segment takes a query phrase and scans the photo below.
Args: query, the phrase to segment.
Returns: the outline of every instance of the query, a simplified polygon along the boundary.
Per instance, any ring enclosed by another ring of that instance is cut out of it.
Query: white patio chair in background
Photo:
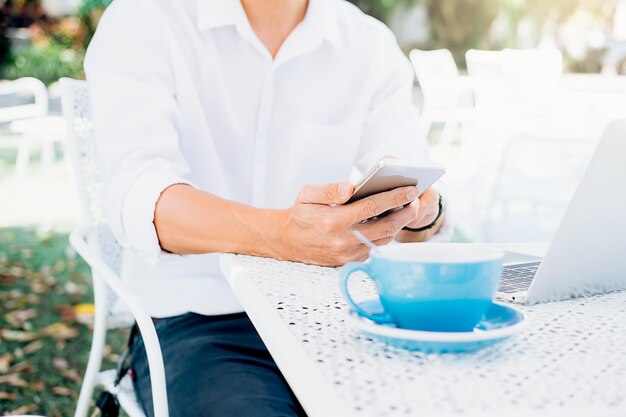
[[[538,92],[542,93],[543,101],[547,95],[553,95],[557,93],[563,73],[563,55],[561,51],[555,48],[545,49],[514,49],[508,48],[503,51],[505,56],[506,64],[506,73],[518,81],[519,87],[523,94],[522,99],[529,100],[533,100],[536,96]]]
[[[493,156],[492,160],[496,163],[501,159],[502,153],[510,140],[518,136],[567,137],[573,135],[569,132],[563,132],[562,121],[567,119],[573,111],[563,105],[561,98],[562,55],[560,51],[551,49],[547,50],[530,49],[526,50],[507,49],[498,51],[469,50],[466,54],[468,74],[475,80],[475,121],[472,131],[467,133],[472,142],[477,142]]]
[[[55,116],[49,115],[30,119],[17,120],[10,123],[9,130],[18,136],[21,144],[29,147],[28,151],[24,152],[22,157],[17,159],[15,171],[17,176],[23,176],[29,163],[32,149],[37,147],[41,149],[41,154],[40,161],[43,166],[51,166],[55,159],[55,152],[56,144],[60,144],[63,151],[63,157],[67,152],[65,148],[67,133],[65,120],[60,116]]]
[[[423,95],[423,103],[420,121],[424,134],[428,138],[433,124],[443,124],[443,129],[439,143],[446,145],[450,144],[457,130],[472,122],[474,117],[473,108],[473,91],[471,80],[460,75],[452,54],[448,49],[442,49],[429,51],[414,49],[408,53]]]
[[[494,105],[499,105],[509,100],[510,91],[502,90],[505,76],[505,58],[502,51],[492,51],[474,50],[472,49],[467,51],[465,55],[468,75],[474,80],[475,88],[475,99],[476,105],[484,107]]]
[[[460,74],[451,52],[446,49],[427,51],[414,49],[409,54],[419,84],[423,94],[423,107],[420,122],[427,136],[434,124],[442,124],[443,128],[439,141],[431,142],[430,153],[432,158],[448,166],[445,190],[456,199],[455,204],[460,200],[466,201],[470,211],[474,212],[481,194],[481,183],[474,178],[475,174],[474,166],[478,160],[472,156],[482,141],[473,141],[469,134],[473,131],[476,118],[474,103],[474,80]],[[472,236],[471,228],[456,224],[466,236]],[[464,172],[456,177],[452,171]]]
[[[40,147],[42,151],[42,160],[50,163],[54,150],[54,142],[64,140],[53,132],[45,135],[32,135],[33,126],[37,127],[40,122],[48,123],[46,119],[48,115],[48,94],[46,86],[38,78],[27,77],[0,83],[0,96],[13,97],[19,99],[16,104],[0,107],[0,123],[9,125],[8,134],[0,138],[0,148],[18,149],[15,166],[15,174],[19,176],[24,175],[34,147]],[[32,102],[21,102],[28,97],[32,97]]]
[[[153,397],[155,417],[168,417],[168,407],[164,368],[159,342],[153,322],[139,300],[122,282],[119,275],[122,249],[114,237],[103,216],[100,200],[101,177],[91,118],[88,93],[86,82],[66,78],[61,80],[63,112],[68,124],[68,142],[83,211],[84,225],[73,231],[70,236],[70,244],[91,267],[94,290],[95,313],[92,346],[76,410],[75,417],[86,417],[95,385],[100,385],[117,396],[120,404],[130,417],[146,417],[137,401],[131,380],[128,374],[115,386],[116,370],[100,371],[107,328],[130,327],[135,320],[141,333],[147,353]]]
[[[470,50],[466,52],[466,59],[468,74],[475,80],[476,90],[476,104],[480,107],[490,106],[499,108],[503,106],[514,107],[518,109],[538,105],[546,106],[547,102],[555,98],[558,91],[563,70],[563,60],[562,53],[557,49],[505,49],[498,51]]]
[[[7,81],[0,83],[0,96],[11,95],[26,94],[33,97],[33,103],[18,104],[0,108],[0,124],[22,119],[38,117],[47,115],[48,111],[48,94],[45,84],[36,78],[26,77],[11,81]]]

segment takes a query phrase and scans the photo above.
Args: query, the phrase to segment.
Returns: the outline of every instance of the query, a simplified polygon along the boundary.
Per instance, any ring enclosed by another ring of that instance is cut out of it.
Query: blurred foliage
[[[98,22],[105,8],[110,4],[112,0],[82,0],[76,16],[69,16],[61,19],[50,21],[41,12],[35,19],[29,16],[33,23],[27,26],[32,38],[32,45],[25,47],[9,49],[4,26],[0,38],[0,78],[9,79],[14,79],[26,76],[30,76],[38,78],[48,85],[61,77],[84,78],[83,67],[83,61],[86,49],[95,31]],[[24,6],[16,2],[13,7],[15,11]],[[36,3],[36,0],[19,0],[25,2]],[[28,14],[37,16],[37,12]],[[6,49],[1,47],[6,44]]]
[[[588,51],[585,57],[581,59],[576,59],[566,56],[564,58],[564,67],[574,73],[600,73],[602,70],[602,61],[605,54],[605,49],[600,50],[592,50]],[[617,68],[619,74],[626,74],[626,68]]]
[[[418,3],[424,0],[347,0],[356,5],[364,12],[384,22],[387,22],[391,15],[391,14],[396,7],[404,5],[410,5]]]
[[[95,31],[99,20],[103,12],[113,0],[83,0],[78,11],[78,16],[84,26],[87,33],[87,42],[85,42],[85,48]]]
[[[48,85],[62,77],[83,78],[83,70],[82,66],[85,50],[86,32],[78,18],[68,17],[55,22],[39,22],[31,24],[28,28],[32,41],[30,45],[12,49],[4,61],[0,65],[0,78],[9,79],[14,79],[26,76],[36,77]]]
[[[7,61],[10,55],[10,42],[3,29],[1,27],[0,30],[0,64]]]
[[[508,20],[510,35],[508,40],[509,46],[515,46],[516,38],[516,31],[520,22],[524,19],[527,19],[536,25],[541,28],[548,22],[553,22],[558,25],[564,23],[578,10],[584,9],[589,13],[596,16],[601,16],[612,15],[618,0],[505,0],[497,0],[500,4],[501,9]]]
[[[449,48],[455,56],[462,56],[469,48],[487,48],[488,36],[491,26],[499,12],[499,0],[452,0],[448,1],[424,0],[426,3],[431,31],[431,43],[430,48]]]
[[[0,68],[0,78],[7,79],[15,79],[27,76],[36,77],[48,85],[56,81],[62,77],[83,78],[82,61],[83,63],[84,52],[66,48],[57,43],[51,43],[46,45],[35,45],[12,52],[8,60]]]
[[[426,45],[407,45],[425,49],[448,48],[462,62],[465,51],[472,48],[483,49],[499,49],[509,47],[519,47],[518,30],[522,22],[530,22],[536,29],[536,43],[540,40],[543,30],[550,26],[555,27],[564,23],[579,10],[583,9],[592,15],[601,17],[612,16],[617,0],[394,0],[349,0],[367,13],[388,23],[396,6],[405,11],[409,6],[424,5],[428,18],[430,37]],[[492,27],[497,18],[504,19],[508,28],[506,37],[495,42],[490,37]],[[572,64],[576,69],[597,68],[597,62],[589,63],[577,61]],[[589,59],[597,59],[597,54],[592,54]],[[608,28],[612,22],[606,21]]]
[[[454,55],[463,54],[467,49],[484,46],[492,23],[500,11],[500,2],[504,0],[374,0],[349,0],[365,12],[387,23],[396,7],[407,8],[417,5],[425,5],[428,14],[431,38],[428,45],[419,45],[424,48],[432,49],[445,47],[452,50]]]

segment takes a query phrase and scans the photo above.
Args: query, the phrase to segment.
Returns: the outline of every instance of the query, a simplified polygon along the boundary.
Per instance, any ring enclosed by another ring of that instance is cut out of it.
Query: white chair
[[[92,346],[76,410],[75,417],[86,417],[95,385],[101,385],[117,396],[121,406],[130,417],[146,417],[137,401],[132,382],[127,374],[115,387],[116,370],[101,371],[102,355],[107,329],[124,326],[129,327],[136,321],[141,333],[146,349],[153,395],[154,412],[156,417],[168,417],[168,404],[163,361],[157,334],[152,320],[137,297],[122,283],[119,275],[121,262],[122,248],[114,237],[103,216],[100,200],[100,190],[101,186],[100,169],[95,143],[86,82],[66,78],[61,80],[63,113],[67,121],[69,149],[80,195],[85,223],[70,234],[70,244],[91,267],[94,290],[95,315]]]
[[[438,123],[443,125],[443,129],[440,142],[445,145],[450,142],[457,128],[473,121],[474,117],[473,108],[473,87],[469,79],[460,75],[458,69],[451,53],[448,49],[442,49],[429,51],[414,49],[408,53],[423,95],[423,103],[420,121],[424,133],[427,138],[433,124]]]
[[[31,121],[37,122],[46,118],[48,114],[48,93],[45,84],[36,78],[28,77],[0,83],[0,96],[30,96],[34,100],[30,103],[11,105],[0,108],[0,123],[10,123],[9,131],[13,135],[8,135],[0,139],[0,147],[13,149],[17,147],[18,151],[15,166],[15,173],[17,177],[23,175],[29,162],[33,145],[39,145],[42,149],[42,159],[50,160],[54,147],[54,140],[39,140],[42,138],[22,134],[27,132],[22,132],[19,128],[32,126]],[[44,137],[47,139],[50,135]]]
[[[42,116],[36,118],[17,120],[10,123],[10,131],[20,137],[20,144],[28,151],[22,151],[22,156],[18,155],[15,170],[16,176],[23,176],[25,172],[30,159],[30,152],[33,147],[39,147],[41,150],[41,156],[40,161],[42,165],[49,166],[54,162],[55,156],[55,146],[58,142],[63,148],[63,156],[66,152],[65,147],[67,133],[65,120],[60,116]]]
[[[471,49],[466,52],[466,62],[468,74],[474,81],[476,90],[476,104],[479,108],[500,106],[504,104],[510,104],[512,91],[515,90],[515,86],[510,83],[514,80],[509,80],[506,74],[506,58],[503,51],[491,51],[475,50]]]
[[[506,48],[504,51],[508,63],[511,67],[511,71],[520,75],[540,81],[539,78],[544,79],[548,79],[551,83],[560,78],[563,72],[563,56],[561,51],[555,48],[539,49],[520,49]]]
[[[497,51],[470,50],[466,52],[466,59],[468,74],[475,80],[476,90],[476,102],[479,107],[489,106],[501,108],[503,106],[533,106],[538,104],[545,106],[548,100],[554,99],[557,93],[563,69],[563,60],[562,53],[557,49],[506,49]]]
[[[32,103],[21,104],[0,108],[0,124],[22,119],[38,117],[47,115],[48,111],[48,94],[45,84],[36,78],[28,77],[0,83],[0,95],[14,95],[26,93],[34,98]]]

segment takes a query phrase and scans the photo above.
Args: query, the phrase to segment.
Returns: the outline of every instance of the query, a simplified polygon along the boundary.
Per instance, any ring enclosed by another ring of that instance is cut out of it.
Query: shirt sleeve
[[[122,245],[138,252],[151,261],[155,261],[167,253],[161,250],[153,221],[156,202],[164,188],[177,183],[191,184],[186,178],[190,168],[180,152],[177,130],[178,110],[174,89],[174,80],[158,22],[160,16],[134,0],[116,0],[105,12],[87,52],[85,67],[96,138],[96,145],[102,171],[103,184],[102,197],[104,214],[112,230]]]
[[[363,135],[356,165],[361,172],[367,172],[381,157],[390,156],[418,162],[428,162],[428,150],[426,141],[419,129],[419,111],[413,103],[413,71],[410,63],[399,47],[394,36],[389,29],[380,24],[378,39],[374,42],[376,46],[372,58],[371,84],[373,88],[371,101],[367,112]]]

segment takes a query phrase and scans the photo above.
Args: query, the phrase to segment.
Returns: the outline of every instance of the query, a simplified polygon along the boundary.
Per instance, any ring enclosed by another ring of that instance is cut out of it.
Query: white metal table
[[[371,339],[351,327],[346,321],[347,307],[340,295],[337,269],[237,255],[223,255],[222,267],[231,285],[291,387],[309,416],[445,416],[460,415],[483,416],[496,415],[569,416],[626,416],[626,291],[534,306],[520,306],[530,323],[525,331],[500,344],[473,353],[432,355],[398,349]],[[356,297],[370,297],[374,294],[372,283],[363,276],[352,278]],[[516,245],[507,247],[524,253],[541,254],[546,245]]]

